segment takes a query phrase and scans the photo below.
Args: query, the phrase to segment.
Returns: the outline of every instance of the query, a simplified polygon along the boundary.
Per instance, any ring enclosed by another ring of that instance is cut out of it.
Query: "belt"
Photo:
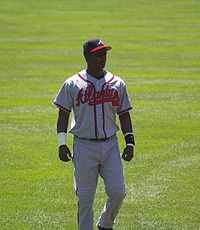
[[[86,140],[93,141],[106,141],[110,139],[111,138],[100,138],[98,139],[94,138],[90,138],[92,139],[88,139]]]
[[[116,135],[114,135],[106,138],[86,138],[75,136],[77,138],[90,141],[96,141],[99,142],[97,141],[101,142],[106,141],[110,139]]]

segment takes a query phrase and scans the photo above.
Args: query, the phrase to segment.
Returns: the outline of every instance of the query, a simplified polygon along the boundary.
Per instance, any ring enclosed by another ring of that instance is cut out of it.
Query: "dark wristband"
[[[127,136],[125,133],[125,139],[126,145],[133,144],[131,145],[135,145],[135,140],[134,135],[130,133],[131,134],[127,134]]]

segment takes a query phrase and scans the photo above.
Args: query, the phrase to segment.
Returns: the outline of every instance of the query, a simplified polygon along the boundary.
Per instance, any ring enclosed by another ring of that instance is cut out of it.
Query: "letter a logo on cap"
[[[100,40],[99,39],[98,45],[104,45],[104,43]]]

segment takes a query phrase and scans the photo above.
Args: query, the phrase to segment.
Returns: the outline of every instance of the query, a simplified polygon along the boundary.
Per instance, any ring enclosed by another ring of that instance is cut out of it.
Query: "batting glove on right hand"
[[[66,146],[68,145],[63,145],[59,146],[59,159],[62,161],[66,162],[70,161],[72,157],[71,154],[71,153],[68,147]]]
[[[126,161],[131,161],[134,156],[134,147],[132,146],[126,146],[124,149],[122,156],[122,158]]]

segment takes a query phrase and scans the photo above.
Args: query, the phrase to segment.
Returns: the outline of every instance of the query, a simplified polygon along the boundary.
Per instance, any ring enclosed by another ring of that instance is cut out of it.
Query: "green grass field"
[[[135,161],[124,165],[127,188],[127,196],[116,222],[116,230],[200,230],[200,80],[200,0],[137,0],[84,1],[79,0],[41,1],[9,0],[1,1],[0,12],[0,148],[0,229],[4,230],[45,229],[76,230],[76,198],[72,187],[73,171],[71,163],[65,164],[59,161],[57,155],[56,123],[57,111],[52,104],[52,100],[65,78],[85,67],[82,55],[82,43],[89,38],[99,37],[113,46],[113,50],[109,53],[107,68],[112,72],[123,77],[127,84],[130,96],[134,105],[133,118],[137,141]],[[102,180],[100,181],[94,206],[96,221],[105,200]],[[123,138],[119,132],[120,146],[123,147]],[[72,146],[72,140],[70,135],[67,142]]]

